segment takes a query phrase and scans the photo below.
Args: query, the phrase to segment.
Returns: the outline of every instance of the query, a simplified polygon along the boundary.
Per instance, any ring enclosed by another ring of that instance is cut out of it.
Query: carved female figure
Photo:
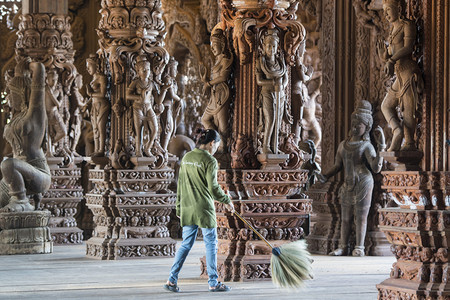
[[[42,146],[47,124],[47,119],[45,103],[45,69],[43,64],[24,60],[16,65],[15,76],[7,85],[10,92],[10,103],[15,111],[19,111],[5,127],[4,134],[5,139],[10,143],[13,149],[13,157],[5,159],[1,164],[3,178],[0,183],[0,211],[30,211],[34,210],[26,194],[37,195],[43,193],[50,187],[51,179],[50,171],[43,151]],[[29,78],[24,72],[29,67],[33,74],[33,79]]]
[[[110,108],[110,104],[106,98],[107,84],[107,79],[105,75],[101,73],[99,62],[97,55],[91,54],[89,58],[86,61],[87,70],[90,75],[93,76],[92,80],[87,86],[87,94],[92,102],[91,115],[91,120],[94,136],[94,152],[90,156],[103,156],[105,151],[106,131],[106,126]]]
[[[86,103],[84,99],[79,90],[81,89],[82,85],[82,75],[78,73],[75,77],[72,87],[70,104],[71,106],[71,128],[69,133],[69,137],[71,140],[71,152],[78,156],[76,152],[76,148],[81,135],[81,128],[83,121],[82,109],[86,107]]]
[[[377,173],[381,171],[383,159],[379,156],[380,151],[384,151],[385,145],[383,130],[378,126],[374,131],[374,136],[378,145],[376,150],[370,142],[370,138],[369,133],[373,124],[371,104],[367,100],[363,100],[358,103],[356,108],[351,117],[351,129],[349,137],[340,143],[337,152],[334,166],[329,170],[318,176],[323,183],[329,178],[344,170],[344,182],[339,192],[341,203],[341,235],[339,243],[339,248],[329,254],[338,256],[347,254],[348,243],[353,220],[354,219],[356,227],[356,244],[352,254],[354,256],[364,256],[364,242],[366,233],[367,219],[371,203],[372,193],[374,182],[371,172]]]
[[[261,88],[261,92],[260,97],[262,101],[262,107],[264,118],[264,136],[262,153],[279,153],[278,146],[279,132],[284,111],[285,105],[285,89],[288,83],[288,77],[286,65],[283,56],[281,56],[278,50],[279,46],[279,38],[275,30],[268,29],[262,41],[263,52],[257,61],[256,66],[256,82]]]
[[[210,99],[201,119],[202,125],[207,129],[213,129],[218,131],[221,136],[222,143],[217,151],[219,153],[223,153],[227,152],[228,145],[229,131],[228,124],[229,118],[230,90],[227,81],[230,75],[233,58],[227,54],[226,47],[226,37],[222,29],[216,29],[211,36],[211,49],[216,59],[211,71],[210,81],[207,78],[207,72],[203,68],[201,71],[201,77],[204,84],[204,90],[206,91],[210,90],[211,94]]]
[[[166,73],[163,79],[164,84],[168,89],[163,103],[164,105],[164,110],[161,116],[161,121],[164,126],[161,135],[161,145],[164,150],[167,150],[168,144],[174,133],[177,126],[176,125],[177,116],[179,115],[182,107],[182,103],[181,99],[177,94],[177,84],[176,79],[178,62],[172,57],[171,57],[166,67]],[[176,106],[174,110],[174,102],[176,102]]]
[[[47,73],[47,85],[45,91],[46,95],[45,96],[46,99],[45,104],[48,121],[47,144],[47,156],[53,156],[54,152],[53,145],[63,138],[67,133],[67,129],[63,119],[59,112],[63,99],[63,91],[61,86],[58,82],[58,74],[56,69],[50,69]]]
[[[154,145],[160,148],[159,144],[155,140],[159,130],[157,115],[163,112],[164,108],[162,102],[169,87],[164,85],[163,84],[161,94],[156,97],[156,103],[154,103],[154,98],[153,94],[156,90],[153,82],[151,79],[151,67],[150,63],[145,55],[142,55],[137,58],[136,69],[138,75],[129,85],[126,92],[127,100],[133,101],[133,119],[136,136],[136,156],[140,157],[143,156],[143,152],[148,156],[152,156],[151,150]],[[143,146],[144,128],[148,134],[148,139],[146,145]]]
[[[419,95],[423,87],[423,83],[417,63],[412,58],[417,31],[413,22],[404,18],[401,0],[383,0],[383,8],[386,19],[391,25],[389,36],[388,47],[383,43],[378,43],[377,48],[379,57],[385,62],[384,70],[390,76],[396,75],[395,81],[390,88],[381,105],[381,109],[386,120],[389,124],[392,130],[393,134],[392,142],[388,151],[409,150],[416,150],[414,138],[416,123],[415,113]],[[398,105],[400,107],[403,116],[403,120],[398,119],[397,110]],[[405,142],[402,148],[401,146],[404,135]]]

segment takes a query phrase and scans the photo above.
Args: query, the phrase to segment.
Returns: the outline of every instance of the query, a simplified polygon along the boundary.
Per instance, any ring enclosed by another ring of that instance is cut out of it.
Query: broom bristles
[[[280,247],[281,252],[280,256],[272,255],[271,260],[271,266],[272,280],[274,284],[282,288],[298,288],[303,286],[303,281],[312,278],[312,261],[311,255],[307,250],[307,246],[304,240],[294,242],[285,244]]]

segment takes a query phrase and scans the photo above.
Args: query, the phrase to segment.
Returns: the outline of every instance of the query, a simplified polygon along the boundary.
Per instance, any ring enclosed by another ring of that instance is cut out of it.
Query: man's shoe
[[[227,292],[231,290],[231,287],[227,286],[220,282],[218,282],[218,284],[214,287],[210,287],[209,290],[211,292]]]
[[[163,286],[165,290],[173,292],[179,292],[179,287],[175,284],[166,284]]]

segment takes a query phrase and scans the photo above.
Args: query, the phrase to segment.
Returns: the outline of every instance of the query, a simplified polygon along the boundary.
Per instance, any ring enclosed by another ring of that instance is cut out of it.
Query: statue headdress
[[[219,28],[218,28],[214,30],[211,35],[211,42],[215,41],[221,43],[225,48],[226,43],[226,39],[225,34],[223,30]]]
[[[278,45],[280,41],[278,34],[278,33],[276,29],[268,29],[266,33],[264,35],[264,40],[268,39],[272,39],[277,42]]]
[[[138,56],[137,55],[136,62],[136,68],[140,68],[140,67],[145,65],[146,64],[152,65],[151,64],[149,60],[148,61],[147,55],[143,54]]]
[[[370,102],[366,100],[360,100],[356,105],[355,109],[351,116],[352,120],[356,119],[362,122],[367,127],[363,137],[364,140],[370,140],[369,133],[372,127],[373,123],[372,110],[372,106]]]
[[[99,63],[98,57],[97,54],[90,54],[88,58],[87,57],[86,62],[90,62],[98,65]]]
[[[26,101],[28,100],[31,90],[31,81],[30,74],[28,70],[28,66],[31,60],[28,56],[27,58],[19,60],[15,68],[14,73],[14,77],[10,79],[7,85],[9,91],[17,94],[22,96],[22,106],[26,105]]]

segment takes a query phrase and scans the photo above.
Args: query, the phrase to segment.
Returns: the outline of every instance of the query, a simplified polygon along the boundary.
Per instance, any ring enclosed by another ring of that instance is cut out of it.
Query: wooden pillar
[[[377,285],[380,299],[404,298],[419,299],[448,299],[450,295],[448,262],[449,258],[450,182],[449,147],[447,142],[449,131],[449,94],[450,78],[449,74],[450,28],[450,9],[448,1],[406,1],[408,16],[419,27],[419,34],[416,55],[423,73],[425,88],[420,106],[421,122],[419,134],[419,146],[424,156],[417,171],[395,171],[383,172],[383,187],[391,198],[399,204],[400,208],[388,208],[380,210],[380,227],[392,245],[392,249],[397,261],[394,265],[389,278]]]
[[[141,110],[144,130],[144,141],[149,138],[148,123],[151,117],[150,110],[158,114],[157,121],[161,128],[157,133],[164,132],[165,128],[161,121],[155,98],[151,98],[151,103],[139,106],[136,99],[132,99],[127,96],[127,89],[132,81],[137,78],[137,60],[150,62],[151,69],[149,86],[153,87],[153,97],[158,97],[164,87],[162,73],[169,61],[169,55],[164,46],[163,38],[165,25],[162,19],[161,1],[127,1],[126,2],[102,1],[101,14],[98,30],[100,48],[96,58],[98,64],[97,75],[107,79],[107,93],[102,101],[108,120],[106,132],[107,142],[104,149],[99,149],[101,153],[89,159],[93,167],[88,176],[93,188],[86,196],[88,206],[93,212],[96,225],[93,237],[87,241],[87,257],[101,259],[112,259],[147,258],[153,256],[174,256],[176,242],[170,238],[167,226],[170,220],[169,216],[175,204],[176,195],[168,188],[174,177],[173,163],[176,159],[159,146],[159,136],[154,145],[142,154],[137,149],[137,133],[133,123],[138,116],[137,110]]]
[[[71,151],[73,144],[78,142],[71,138],[77,129],[76,125],[78,121],[75,110],[79,108],[70,104],[74,102],[75,90],[74,79],[78,73],[74,64],[74,54],[68,14],[68,0],[61,1],[41,0],[27,0],[22,2],[22,13],[18,33],[18,39],[16,43],[16,58],[29,57],[33,60],[41,62],[45,65],[47,72],[52,72],[57,78],[57,82],[52,92],[47,85],[46,93],[53,93],[60,104],[47,112],[49,123],[49,127],[47,131],[47,140],[52,142],[46,142],[47,154],[47,160],[51,170],[52,178],[52,184],[49,190],[43,196],[41,207],[50,211],[51,215],[49,225],[55,244],[77,244],[82,242],[82,232],[78,227],[75,217],[78,204],[83,199],[83,193],[81,185],[81,170],[76,164],[81,162],[81,158],[79,158]],[[58,140],[55,138],[59,134]]]
[[[276,246],[296,240],[309,233],[309,214],[312,208],[310,199],[301,198],[299,191],[307,181],[307,171],[301,169],[302,161],[300,151],[293,141],[291,134],[291,126],[284,122],[274,129],[279,135],[279,149],[286,154],[280,154],[273,148],[274,154],[257,154],[263,152],[260,122],[263,118],[261,107],[261,88],[257,82],[257,62],[263,54],[264,35],[272,30],[276,31],[279,39],[277,56],[286,66],[289,82],[285,90],[287,104],[291,105],[291,73],[295,65],[295,57],[300,44],[305,42],[305,32],[303,26],[296,18],[297,5],[288,1],[267,1],[263,3],[255,0],[235,1],[222,1],[222,20],[211,33],[213,37],[218,28],[224,32],[227,39],[227,48],[232,51],[234,59],[229,87],[232,89],[230,103],[230,147],[228,151],[217,156],[221,166],[218,177],[219,183],[230,192],[235,208],[264,236]],[[270,263],[271,249],[260,240],[240,221],[224,210],[222,205],[217,205],[219,246],[218,269],[222,280],[247,281],[270,279]],[[206,261],[202,258],[202,274],[206,276]]]

